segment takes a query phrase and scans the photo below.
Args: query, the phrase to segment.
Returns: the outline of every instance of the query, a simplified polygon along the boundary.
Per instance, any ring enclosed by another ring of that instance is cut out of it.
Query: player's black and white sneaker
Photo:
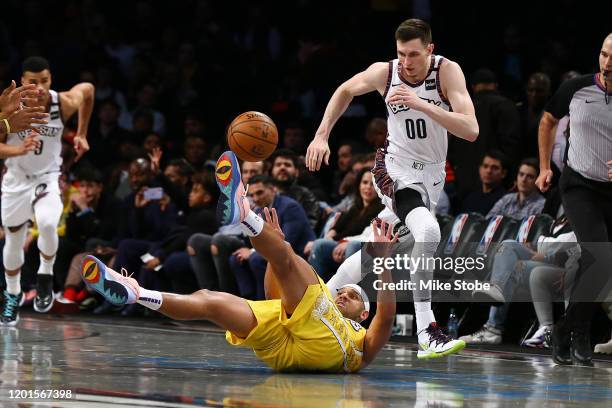
[[[38,274],[37,279],[37,295],[34,301],[34,310],[40,313],[46,313],[52,308],[54,299],[53,288],[53,275],[42,274]]]
[[[23,302],[24,299],[23,292],[21,292],[17,295],[9,294],[5,289],[4,294],[4,301],[0,315],[0,324],[8,326],[14,326],[18,323],[19,319],[19,308]]]

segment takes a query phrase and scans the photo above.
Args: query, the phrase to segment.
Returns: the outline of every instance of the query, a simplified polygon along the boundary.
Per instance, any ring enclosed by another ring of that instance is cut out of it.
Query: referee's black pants
[[[583,251],[580,263],[580,267],[575,280],[575,285],[566,312],[564,324],[569,329],[589,332],[592,318],[598,303],[585,301],[585,291],[578,293],[578,282],[582,279],[582,290],[587,285],[594,296],[609,284],[612,277],[612,251],[595,251],[598,257],[604,256],[606,258],[602,264],[610,266],[603,270],[599,269],[595,275],[592,270],[585,274],[594,261],[585,250],[589,247],[588,243],[612,242],[612,182],[601,182],[587,179],[566,165],[560,180],[560,188],[564,210],[572,228]],[[596,245],[600,248],[604,245]]]

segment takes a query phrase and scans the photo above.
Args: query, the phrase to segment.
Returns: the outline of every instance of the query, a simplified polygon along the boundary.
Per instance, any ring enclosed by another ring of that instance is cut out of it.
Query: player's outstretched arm
[[[390,338],[396,312],[396,300],[394,290],[390,290],[384,284],[393,282],[391,272],[385,269],[380,277],[383,284],[383,289],[379,290],[377,296],[377,308],[376,313],[366,333],[364,341],[364,350],[362,364],[360,368],[363,368],[373,361],[375,357],[384,346]],[[392,225],[383,220],[379,229],[375,222],[371,222],[374,236],[374,244],[370,252],[373,257],[383,257],[388,256],[392,243],[397,242],[398,234],[393,235],[393,230]]]
[[[545,111],[543,114],[539,124],[538,135],[539,154],[540,162],[540,173],[536,181],[536,185],[542,192],[546,192],[551,186],[553,173],[550,166],[551,159],[555,136],[554,130],[559,121],[559,120],[550,113]]]
[[[328,166],[330,153],[328,141],[332,128],[340,117],[346,110],[354,97],[368,93],[377,90],[382,94],[384,93],[389,67],[388,63],[379,62],[373,64],[364,71],[357,74],[338,87],[329,101],[318,129],[313,140],[308,148],[306,156],[306,165],[310,171],[319,170],[323,160]]]
[[[91,116],[93,110],[95,90],[93,84],[84,82],[76,85],[66,92],[62,92],[60,96],[62,99],[62,108],[64,120],[66,120],[78,111],[78,126],[76,134],[74,138],[74,145],[77,155],[76,160],[80,159],[83,154],[89,150],[89,146],[87,140],[87,133]]]
[[[473,103],[467,90],[465,77],[460,67],[457,63],[450,61],[445,61],[440,68],[441,82],[445,88],[443,90],[452,107],[452,112],[448,112],[431,104],[427,104],[427,114],[446,128],[449,132],[458,137],[472,142],[477,139],[479,132],[479,127],[476,118]]]

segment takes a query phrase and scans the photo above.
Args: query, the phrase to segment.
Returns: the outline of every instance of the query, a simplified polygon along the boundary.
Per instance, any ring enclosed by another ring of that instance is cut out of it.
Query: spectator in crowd
[[[252,162],[244,161],[241,167],[241,171],[242,181],[245,186],[247,186],[251,177],[258,175],[264,174],[265,172],[266,163],[262,161],[256,162]]]
[[[298,166],[298,159],[294,152],[286,149],[279,149],[274,152],[270,158],[272,164],[271,171],[271,176],[280,194],[282,194],[295,200],[304,208],[312,228],[316,230],[318,225],[321,220],[321,209],[318,201],[315,195],[309,190],[303,186],[297,184],[297,179],[299,175]]]
[[[204,289],[215,290],[232,293],[237,293],[235,281],[230,269],[229,260],[231,254],[236,250],[248,245],[240,229],[224,226],[216,234],[195,233],[189,239],[187,248],[192,268],[200,287]],[[265,162],[251,162],[243,161],[241,168],[242,183],[246,186],[251,178],[265,173]]]
[[[123,212],[122,203],[105,189],[102,175],[98,170],[90,168],[83,168],[77,176],[78,190],[70,195],[70,209],[66,222],[66,233],[64,239],[60,238],[60,250],[66,242],[70,242],[69,247],[76,249],[79,254],[72,253],[72,257],[66,263],[58,257],[57,268],[69,272],[63,285],[64,289],[63,297],[71,301],[82,301],[86,296],[86,292],[83,288],[81,276],[81,264],[84,256],[93,252],[95,246],[103,242],[110,243],[118,234],[117,216]]]
[[[278,214],[279,222],[282,230],[285,235],[285,239],[291,246],[297,255],[303,256],[303,252],[307,242],[314,240],[315,236],[302,206],[294,200],[276,192],[272,179],[263,175],[250,178],[249,194],[257,208],[257,213],[262,214],[264,208],[275,208]],[[267,263],[265,259],[253,249],[245,246],[234,251],[230,258],[230,266],[238,285],[240,295],[247,298],[259,300],[265,299],[264,286],[264,279]]]
[[[150,154],[156,149],[161,149],[163,146],[163,141],[162,137],[158,134],[154,132],[152,132],[145,137],[142,144],[142,148],[146,154]]]
[[[118,122],[119,116],[119,106],[112,100],[106,100],[97,106],[97,126],[91,130],[88,139],[91,151],[87,158],[93,166],[99,169],[106,169],[109,165],[108,158],[115,155],[120,150],[119,146],[123,143],[130,142],[135,144],[132,133],[120,127]]]
[[[335,273],[339,265],[347,258],[361,249],[361,241],[352,237],[361,235],[363,231],[384,207],[374,189],[372,173],[364,167],[357,175],[356,184],[354,188],[354,203],[347,212],[340,214],[334,226],[326,233],[324,237],[308,243],[304,253],[309,256],[309,262],[325,282]]]
[[[137,112],[146,112],[151,115],[152,122],[151,126],[151,130],[161,135],[165,135],[166,125],[166,121],[164,116],[160,111],[156,110],[156,104],[157,92],[155,86],[150,83],[143,85],[139,90],[137,96],[137,104],[130,114],[126,115],[120,120],[123,127],[133,130],[136,134],[138,129],[134,128],[136,122],[134,117]]]
[[[514,169],[516,165],[521,137],[521,125],[519,113],[513,101],[499,93],[496,75],[489,69],[481,68],[472,75],[471,87],[473,92],[473,99],[476,116],[480,130],[478,138],[474,143],[458,138],[450,138],[449,159],[453,164],[455,173],[457,192],[461,198],[468,193],[479,189],[477,164],[486,152],[493,150],[499,150],[504,154],[509,166]]]
[[[387,121],[382,118],[373,118],[368,124],[366,129],[365,136],[365,142],[369,145],[371,150],[373,150],[384,147],[385,142],[387,137]]]
[[[569,257],[568,253],[577,247],[575,234],[571,230],[567,218],[563,217],[551,227],[550,235],[539,239],[537,251],[532,250],[528,245],[512,240],[503,241],[499,246],[495,255],[491,275],[491,290],[478,290],[473,293],[476,301],[496,302],[501,306],[491,306],[487,323],[475,333],[460,338],[469,344],[500,344],[505,321],[513,296],[519,288],[529,288],[530,283],[542,279],[550,280],[550,276],[534,276],[534,268],[541,266],[555,265],[565,269],[565,283],[569,283],[568,275],[574,274],[578,266],[578,256]],[[552,306],[551,301],[543,302],[543,297],[539,295],[534,298],[534,306],[538,314],[540,326],[532,338],[526,341],[526,345],[534,347],[544,346],[545,333],[551,329],[553,321]]]
[[[219,193],[212,170],[206,170],[193,175],[191,183],[191,190],[189,194],[189,205],[186,215],[180,218],[179,222],[173,226],[162,242],[149,248],[148,253],[152,256],[143,267],[149,271],[154,270],[162,265],[161,271],[171,290],[176,293],[191,293],[195,287],[199,288],[200,284],[193,272],[187,250],[188,239],[195,233],[213,234],[219,229],[215,211]]]
[[[516,188],[517,192],[508,193],[498,200],[493,207],[488,213],[486,217],[489,218],[493,216],[500,215],[511,217],[519,220],[527,216],[540,214],[545,204],[545,200],[536,187],[535,182],[539,173],[538,159],[528,158],[522,161],[519,167],[516,182]]]
[[[191,187],[191,177],[194,171],[191,165],[184,159],[174,159],[169,162],[162,173],[160,164],[163,151],[159,148],[154,148],[149,155],[151,166],[151,172],[154,177],[153,183],[160,186],[170,199],[175,205],[178,211],[187,212],[189,208],[188,198]]]
[[[493,150],[486,153],[482,159],[479,169],[479,174],[481,185],[479,189],[471,192],[463,199],[460,209],[462,213],[476,212],[484,215],[488,214],[495,204],[507,193],[503,183],[507,173],[507,166],[505,158],[501,152],[496,150]]]
[[[595,353],[608,354],[608,355],[612,354],[612,335],[611,338],[608,342],[604,343],[600,343],[595,345],[594,350]],[[612,321],[612,302],[602,302],[602,306],[609,320]]]
[[[183,156],[195,171],[199,171],[202,170],[207,159],[207,146],[205,141],[200,137],[194,136],[190,136],[185,139],[183,150]]]
[[[551,91],[551,80],[545,73],[537,72],[530,76],[527,83],[526,96],[526,102],[520,103],[518,106],[521,118],[522,130],[521,145],[521,158],[530,157],[538,157],[538,129],[540,120],[544,112],[545,105],[550,97]]]
[[[175,205],[170,200],[166,193],[160,198],[149,198],[147,191],[150,187],[155,187],[150,161],[144,158],[140,158],[130,163],[129,178],[132,191],[124,200],[124,209],[119,232],[113,243],[106,249],[101,249],[97,251],[114,252],[116,247],[115,260],[112,265],[117,269],[125,268],[132,271],[139,271],[141,264],[141,256],[147,253],[150,246],[154,243],[162,241],[167,235],[172,225],[176,223],[177,213]],[[106,313],[113,310],[112,305],[106,302],[93,312],[96,313]]]
[[[308,142],[306,136],[304,128],[296,121],[290,121],[285,128],[282,137],[282,144],[283,148],[293,151],[296,155],[300,156],[305,154]]]
[[[339,202],[341,198],[341,194],[338,192],[342,181],[351,168],[352,158],[358,153],[353,148],[353,144],[348,141],[341,141],[337,151],[337,156],[336,169],[333,174],[332,187],[331,202],[335,204]]]

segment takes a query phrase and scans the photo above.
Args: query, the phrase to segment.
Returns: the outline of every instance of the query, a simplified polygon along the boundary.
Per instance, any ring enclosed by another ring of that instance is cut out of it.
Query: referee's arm
[[[535,183],[542,192],[546,192],[550,187],[553,175],[550,165],[553,145],[554,145],[555,135],[554,131],[559,121],[560,120],[556,118],[550,113],[546,111],[543,114],[539,124],[538,137],[540,168],[540,173]]]

